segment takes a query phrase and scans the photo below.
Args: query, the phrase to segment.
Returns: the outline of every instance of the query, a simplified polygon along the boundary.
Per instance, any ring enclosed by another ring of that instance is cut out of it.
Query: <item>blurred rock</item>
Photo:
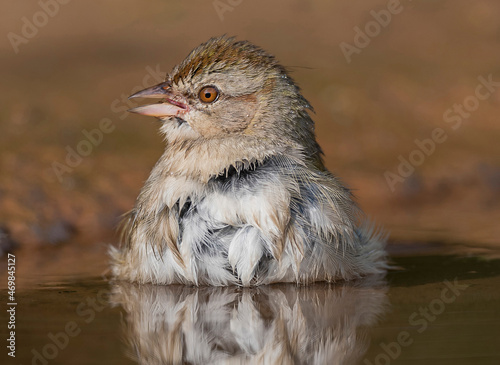
[[[0,257],[4,255],[9,252],[11,252],[16,248],[17,244],[10,236],[9,230],[5,228],[0,226]]]
[[[481,180],[491,192],[498,194],[500,193],[500,168],[484,163],[479,165],[477,169],[478,175]]]
[[[51,222],[45,226],[37,225],[33,226],[33,231],[39,240],[41,242],[53,244],[57,244],[65,242],[70,240],[76,233],[76,229],[74,225],[68,222],[61,219]]]

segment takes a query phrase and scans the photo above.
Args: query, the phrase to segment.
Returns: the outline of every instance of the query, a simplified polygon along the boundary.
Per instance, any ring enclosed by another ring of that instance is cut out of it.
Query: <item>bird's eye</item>
[[[219,96],[219,92],[215,87],[211,86],[205,86],[200,90],[199,94],[199,98],[202,102],[207,103],[211,103],[217,100],[218,96]]]

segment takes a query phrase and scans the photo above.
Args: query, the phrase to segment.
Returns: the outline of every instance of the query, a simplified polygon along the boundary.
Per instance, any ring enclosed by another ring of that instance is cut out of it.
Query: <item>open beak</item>
[[[176,116],[189,110],[186,104],[173,100],[173,96],[170,85],[166,82],[165,82],[140,91],[130,96],[129,99],[134,98],[157,98],[164,99],[158,103],[140,106],[127,110],[130,112],[150,116],[159,117],[157,118],[165,117]]]

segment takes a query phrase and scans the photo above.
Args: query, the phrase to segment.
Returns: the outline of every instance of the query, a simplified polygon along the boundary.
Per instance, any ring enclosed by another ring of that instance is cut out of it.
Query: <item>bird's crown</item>
[[[232,71],[248,72],[252,74],[257,71],[268,70],[272,70],[278,73],[285,74],[285,70],[279,65],[274,56],[269,54],[260,48],[247,41],[236,41],[234,37],[227,37],[224,36],[211,39],[192,50],[185,60],[175,67],[171,74],[174,83],[195,77],[199,75],[214,73],[224,73]]]

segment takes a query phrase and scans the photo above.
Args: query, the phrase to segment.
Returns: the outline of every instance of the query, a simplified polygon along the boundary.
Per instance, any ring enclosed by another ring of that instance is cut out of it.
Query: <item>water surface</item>
[[[24,280],[22,274],[17,288],[16,359],[9,358],[4,354],[8,364],[185,364],[403,364],[500,364],[500,259],[474,254],[447,254],[443,251],[427,255],[414,255],[410,249],[405,256],[397,252],[391,261],[400,269],[389,272],[386,277],[373,277],[351,283],[319,284],[303,287],[292,285],[276,285],[253,288],[225,288],[139,285],[110,282],[105,272],[101,275],[56,275]]]

